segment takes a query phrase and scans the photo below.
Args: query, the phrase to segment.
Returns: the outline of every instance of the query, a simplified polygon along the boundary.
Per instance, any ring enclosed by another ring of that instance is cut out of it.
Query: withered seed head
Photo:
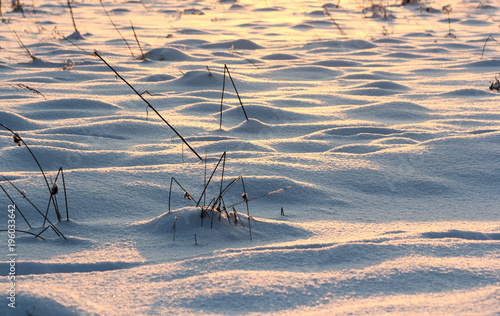
[[[20,138],[19,134],[15,133],[13,133],[13,141],[19,146],[20,146],[22,145],[21,140],[22,142],[21,136]]]

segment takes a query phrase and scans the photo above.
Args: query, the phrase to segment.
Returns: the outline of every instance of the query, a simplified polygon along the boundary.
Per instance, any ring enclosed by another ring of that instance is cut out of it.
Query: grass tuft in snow
[[[64,194],[65,198],[66,212],[68,217],[69,215],[65,182],[62,173],[62,166],[59,170],[53,183],[49,184],[46,174],[40,164],[33,152],[20,135],[6,126],[0,123],[0,126],[10,132],[13,136],[13,142],[19,146],[24,145],[31,155],[35,161],[44,179],[48,190],[50,195],[45,215],[41,214],[44,218],[43,227],[48,219],[48,213],[50,208],[51,202],[53,206],[59,222],[62,220],[56,196],[58,192],[57,180],[60,173],[63,180]],[[16,187],[9,181],[4,177],[24,198],[25,194]],[[5,193],[14,204],[14,201],[10,197],[8,193],[4,190]],[[58,235],[64,236],[58,233],[54,226],[53,229]],[[37,207],[36,207],[30,202],[35,208],[39,213],[41,213]],[[32,226],[27,222],[28,226]],[[53,227],[52,223],[48,222],[52,225]]]

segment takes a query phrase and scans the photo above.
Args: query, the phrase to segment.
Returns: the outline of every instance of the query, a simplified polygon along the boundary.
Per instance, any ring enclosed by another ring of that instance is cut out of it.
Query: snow
[[[15,309],[9,307],[9,234],[2,232],[2,286],[7,294],[0,302],[0,315],[228,315],[251,314],[281,315],[450,314],[496,315],[500,313],[500,167],[500,95],[495,87],[499,74],[498,43],[488,38],[500,39],[498,24],[495,17],[500,1],[450,0],[451,37],[442,2],[430,0],[400,6],[400,1],[383,1],[378,4],[347,0],[336,2],[266,0],[182,1],[126,1],[104,2],[107,11],[127,42],[122,39],[97,1],[72,1],[76,31],[67,5],[51,0],[23,3],[26,18],[3,2],[0,29],[0,123],[19,135],[43,167],[48,183],[25,145],[17,146],[11,132],[0,126],[0,185],[16,203]],[[59,223],[51,203],[47,217],[65,237],[43,223],[52,185],[61,166],[65,174],[57,176],[57,203],[63,219]],[[10,198],[0,189],[0,230],[8,230]],[[151,104],[151,108],[94,53],[94,50]],[[201,160],[154,111],[153,107],[185,139]],[[33,58],[21,47],[11,29],[15,31]]]

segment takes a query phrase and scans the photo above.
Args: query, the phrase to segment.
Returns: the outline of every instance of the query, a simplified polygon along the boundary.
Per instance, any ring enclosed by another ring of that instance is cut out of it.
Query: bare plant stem
[[[150,9],[146,6],[142,0],[139,0],[139,1],[142,5],[147,11],[151,11],[151,9]]]
[[[40,34],[41,30],[40,23],[39,23],[36,10],[35,7],[34,0],[32,0],[32,8],[35,19],[35,23],[37,26],[38,31]],[[0,3],[0,8],[1,6],[1,1]],[[1,12],[1,8],[0,10]]]
[[[21,0],[12,0],[12,7],[13,11],[20,11],[22,13],[23,17],[26,17],[24,13],[24,10],[22,5],[20,1]]]
[[[63,183],[63,187],[65,202],[66,209],[67,221],[69,221],[69,213],[68,206],[66,189],[64,175],[63,169],[64,168],[60,167],[53,183],[55,184],[56,183],[60,173]]]
[[[41,239],[44,240],[44,238],[38,235],[31,232],[26,231],[22,230],[17,230],[16,228],[16,232],[19,232],[29,234]],[[9,230],[0,230],[0,232],[6,232]]]
[[[227,73],[229,77],[237,95],[239,102],[243,110],[246,120],[248,121],[249,119],[246,112],[234,82],[228,68],[226,64],[224,64],[224,69],[223,84],[221,100],[220,115],[220,128],[221,130],[222,122],[222,107],[225,89],[225,75],[227,71]]]
[[[50,195],[51,193],[51,199],[54,205],[54,207],[56,207],[56,203],[53,196],[51,192],[51,188],[49,184],[48,180],[38,160],[29,147],[21,137],[15,132],[9,128],[2,124],[0,124],[0,126],[11,132],[13,135],[18,137],[19,142],[23,142],[22,143],[28,150],[35,161],[40,170],[45,181],[49,192]],[[56,208],[56,213],[58,217],[58,218],[60,222],[60,215],[58,210]],[[50,199],[49,201],[49,207],[50,205]],[[47,214],[44,216],[47,217]],[[47,212],[48,214],[48,210],[47,208]]]
[[[61,34],[57,31],[54,30],[54,33],[58,35],[63,39],[67,41],[73,45],[86,54],[91,56],[95,55],[92,53],[87,51],[80,47],[72,41],[70,40],[66,37]]]
[[[143,60],[145,59],[145,55],[143,51],[139,41],[134,27],[131,20],[130,20],[132,31],[133,29],[134,36],[138,45],[139,48],[141,52],[141,59]]]
[[[94,51],[94,54],[100,59],[123,81],[145,102],[148,106],[150,108],[158,115],[163,122],[167,124],[168,127],[174,131],[174,132],[183,142],[201,161],[203,160],[201,157],[189,144],[175,128],[167,122],[153,106],[129,83],[110,65],[96,52],[98,51]]]
[[[14,30],[12,30],[20,46],[25,50],[28,55],[33,61],[37,59],[29,50],[23,43],[20,38]]]
[[[335,20],[330,13],[327,8],[328,7],[323,7],[324,9],[325,14],[330,18],[333,23],[337,28],[341,34],[342,35],[347,39],[348,38],[346,34],[340,26]]]
[[[250,240],[252,240],[251,223],[251,221],[249,211],[249,206],[248,201],[249,203],[248,197],[246,191],[244,182],[243,177],[241,178],[243,190],[244,191],[243,196],[245,204],[246,202],[247,213],[248,223],[250,236]]]
[[[274,191],[268,193],[257,197],[253,198],[247,200],[248,202],[256,200],[267,196],[275,194],[280,193],[291,188],[291,186],[287,186],[289,187],[284,188]],[[227,207],[229,208],[245,203],[245,201],[241,201],[236,203],[235,203]]]
[[[49,228],[52,226],[48,226],[44,228],[40,233],[35,236],[36,237],[41,237],[39,236]]]
[[[35,89],[24,84],[1,84],[0,86],[7,86],[15,88],[17,90],[21,89],[25,89],[30,91],[36,94],[41,96],[45,99],[47,98],[39,91]]]
[[[182,186],[173,176],[171,179],[171,180],[169,192],[169,200],[168,209],[168,213],[170,213],[171,209],[171,195],[173,182],[175,181],[175,182],[184,192],[184,196],[190,200],[193,200],[191,194],[185,189]]]
[[[484,58],[483,57],[486,45],[489,39],[491,39],[499,45],[500,45],[500,43],[496,40],[494,39],[492,35],[489,35],[489,36],[486,40],[483,46],[481,57],[480,59]]]
[[[234,54],[236,54],[243,58],[250,63],[256,67],[256,68],[260,69],[260,67],[252,61],[239,52],[237,52],[233,47],[230,51]]]
[[[30,224],[24,215],[21,211],[18,206],[11,197],[8,193],[1,184],[0,187],[9,199],[11,201],[12,205],[14,205],[16,206],[16,210],[20,213],[22,217],[29,227],[30,229],[32,228]]]
[[[67,0],[67,4],[71,15],[72,21],[75,31],[75,32],[79,33],[77,28],[76,25],[73,12],[72,8],[70,4],[70,0]]]
[[[223,103],[225,87],[225,67],[224,69],[223,81],[222,92],[221,98],[220,113],[220,129],[222,129],[222,117],[223,107]]]
[[[218,167],[221,162],[225,157],[226,156],[226,152],[224,152],[219,160],[216,165],[212,173],[204,187],[202,194],[196,204],[197,208],[200,204],[201,200],[203,196],[206,192],[206,190],[212,179]]]
[[[26,194],[21,191],[16,185],[4,176],[2,176],[8,183],[18,191],[18,193],[22,195],[24,199],[26,199],[35,209],[53,228],[57,235],[63,237],[65,240],[66,238],[65,237],[55,226],[38,208],[26,195]]]
[[[129,49],[133,57],[135,57],[135,56],[130,46],[127,41],[117,27],[112,20],[103,3],[102,0],[99,0],[101,4],[102,8],[103,6],[104,11],[108,17],[111,23],[122,38],[126,45]]]

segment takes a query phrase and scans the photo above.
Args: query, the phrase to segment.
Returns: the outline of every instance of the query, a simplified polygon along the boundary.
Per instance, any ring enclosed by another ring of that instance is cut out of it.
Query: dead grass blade
[[[167,121],[161,115],[136,89],[127,81],[109,64],[96,52],[98,51],[94,51],[95,56],[97,56],[102,61],[123,81],[145,102],[148,106],[150,108],[158,115],[163,122],[167,124],[167,125],[182,141],[200,160],[203,160],[200,155],[196,152],[175,128]]]
[[[489,36],[486,40],[483,46],[482,52],[480,60],[483,58],[486,45],[489,39],[491,39],[499,45],[500,45],[500,43],[496,40],[494,39],[492,35],[489,35]]]

